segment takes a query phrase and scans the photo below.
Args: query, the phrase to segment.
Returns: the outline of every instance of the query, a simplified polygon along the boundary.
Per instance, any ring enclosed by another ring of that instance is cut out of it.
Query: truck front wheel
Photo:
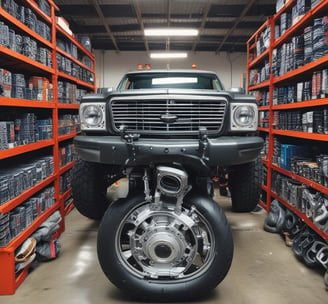
[[[106,193],[108,185],[106,181],[106,173],[104,169],[99,164],[95,163],[89,162],[80,159],[76,161],[76,162],[72,170],[72,193],[75,206],[80,213],[88,218],[97,220],[101,219],[109,205],[109,203],[106,197]]]
[[[233,167],[229,174],[229,189],[231,194],[232,206],[232,210],[236,212],[251,212],[255,208],[259,201],[261,193],[261,186],[263,178],[263,167],[261,157],[258,157],[255,161]]]
[[[167,206],[163,203],[160,208],[154,208],[153,203],[146,201],[143,194],[137,195],[115,201],[107,210],[100,224],[98,238],[98,256],[102,269],[112,283],[134,297],[149,301],[168,301],[193,300],[199,296],[206,295],[221,282],[226,275],[230,267],[233,253],[233,245],[232,236],[229,224],[221,208],[210,197],[194,194],[183,204],[181,212]]]

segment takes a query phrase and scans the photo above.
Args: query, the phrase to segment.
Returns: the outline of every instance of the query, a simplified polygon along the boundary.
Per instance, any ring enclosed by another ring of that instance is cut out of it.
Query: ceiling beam
[[[229,29],[224,38],[221,42],[215,53],[217,54],[221,49],[225,42],[237,27],[238,25],[246,15],[255,2],[257,0],[250,0],[245,6],[240,16],[235,22],[233,27]]]
[[[106,21],[100,6],[98,0],[92,0],[92,2],[96,10],[98,15],[102,22],[105,28],[107,33],[111,39],[117,52],[119,52],[120,51],[115,38],[107,22]]]
[[[205,9],[203,13],[203,14],[200,27],[199,28],[199,35],[197,39],[195,41],[193,45],[192,49],[193,53],[196,49],[198,43],[200,39],[199,37],[200,37],[201,32],[205,27],[205,23],[206,25],[207,18],[211,5],[211,0],[208,0],[207,5],[206,3]]]
[[[141,30],[144,34],[144,23],[142,17],[141,11],[139,3],[139,0],[133,0],[134,9],[135,9],[137,17],[138,22],[140,25]],[[144,41],[145,47],[147,52],[149,52],[149,46],[147,38],[144,35]]]
[[[172,5],[171,0],[167,0],[167,24],[168,28],[170,26],[171,18],[171,11]]]
[[[172,5],[171,0],[167,0],[167,27],[170,27],[171,19],[171,13]],[[169,51],[170,49],[170,37],[167,37],[166,46],[166,51]]]

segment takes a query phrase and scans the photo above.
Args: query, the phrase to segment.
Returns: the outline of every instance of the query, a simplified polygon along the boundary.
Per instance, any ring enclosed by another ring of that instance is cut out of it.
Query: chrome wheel
[[[99,261],[102,269],[110,281],[133,298],[150,301],[184,301],[194,299],[206,295],[224,279],[231,265],[233,253],[233,241],[229,224],[220,206],[209,197],[195,194],[190,194],[179,210],[167,201],[157,201],[156,204],[146,201],[143,192],[117,201],[110,205],[103,218],[99,228],[97,248]]]
[[[183,208],[181,213],[176,213],[173,209],[163,208],[160,210],[152,210],[151,204],[145,203],[138,206],[127,215],[121,223],[116,235],[116,248],[117,254],[121,260],[123,266],[135,275],[143,278],[148,277],[155,279],[167,280],[176,279],[182,279],[186,277],[200,275],[210,263],[213,258],[213,251],[215,239],[212,230],[207,222],[195,208],[187,209]]]

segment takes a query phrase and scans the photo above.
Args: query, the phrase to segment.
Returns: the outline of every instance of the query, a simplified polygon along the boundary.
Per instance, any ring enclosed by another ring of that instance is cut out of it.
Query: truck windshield
[[[128,90],[143,89],[166,88],[189,89],[219,90],[224,90],[219,80],[215,74],[205,73],[165,73],[167,72],[159,73],[151,73],[135,73],[128,74],[123,78],[118,87],[118,90]]]

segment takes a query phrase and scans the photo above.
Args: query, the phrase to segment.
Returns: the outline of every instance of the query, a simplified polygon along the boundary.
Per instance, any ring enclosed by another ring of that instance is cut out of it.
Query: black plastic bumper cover
[[[153,163],[176,162],[185,163],[197,161],[209,166],[223,165],[224,166],[235,165],[250,162],[256,159],[262,149],[263,141],[261,137],[254,136],[250,137],[232,137],[208,138],[204,148],[198,139],[150,139],[144,138],[136,140],[132,143],[128,143],[119,136],[86,136],[82,135],[74,138],[75,150],[82,159],[91,162],[120,165],[149,165],[152,161]]]

